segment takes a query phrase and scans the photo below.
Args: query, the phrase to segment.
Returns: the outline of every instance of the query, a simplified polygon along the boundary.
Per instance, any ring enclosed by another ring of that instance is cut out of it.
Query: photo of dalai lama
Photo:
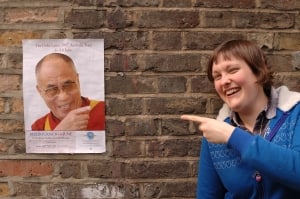
[[[82,95],[81,96],[79,76],[73,61],[69,56],[61,53],[50,53],[43,57],[37,64],[35,68],[36,88],[38,92],[44,101],[50,111],[40,118],[37,119],[31,126],[31,130],[36,131],[49,131],[56,130],[54,131],[67,130],[73,131],[90,130],[105,130],[105,101],[94,100]]]

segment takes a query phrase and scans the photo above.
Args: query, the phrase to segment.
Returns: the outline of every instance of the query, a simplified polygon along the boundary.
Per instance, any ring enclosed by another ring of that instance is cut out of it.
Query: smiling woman
[[[182,119],[199,123],[199,128],[203,133],[204,138],[202,144],[199,166],[199,172],[197,190],[197,198],[210,199],[233,198],[243,199],[266,198],[270,199],[277,198],[293,198],[300,197],[300,93],[290,91],[284,86],[275,89],[272,85],[273,76],[267,64],[262,50],[249,41],[241,40],[232,40],[221,44],[213,53],[209,62],[207,71],[208,77],[213,83],[217,93],[224,102],[224,105],[220,111],[217,120],[195,116],[183,115]]]
[[[268,100],[262,86],[258,83],[258,79],[243,60],[233,57],[229,60],[225,60],[222,55],[218,63],[213,64],[213,69],[214,85],[217,92],[222,99],[233,111],[238,112],[240,117],[244,117],[244,115],[248,115],[254,113],[255,114],[261,110],[266,106]],[[249,124],[249,128],[251,128],[251,124]]]

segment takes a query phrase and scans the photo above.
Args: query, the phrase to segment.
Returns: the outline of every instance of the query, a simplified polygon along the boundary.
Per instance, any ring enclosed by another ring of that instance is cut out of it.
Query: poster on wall
[[[29,39],[22,41],[23,53],[23,87],[24,115],[25,135],[26,153],[102,153],[106,151],[105,127],[105,106],[104,83],[104,39]]]

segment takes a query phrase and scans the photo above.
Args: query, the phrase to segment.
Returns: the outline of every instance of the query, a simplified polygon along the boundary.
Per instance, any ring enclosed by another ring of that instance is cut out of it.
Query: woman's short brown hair
[[[262,84],[264,91],[267,96],[271,96],[270,95],[271,88],[273,84],[273,74],[270,68],[267,64],[266,58],[264,53],[258,46],[251,42],[246,40],[231,40],[223,43],[218,46],[214,51],[208,63],[207,71],[208,79],[213,82],[214,80],[212,73],[212,67],[214,63],[218,63],[218,61],[221,57],[226,60],[230,60],[233,57],[237,59],[241,59],[247,63],[251,70],[258,79],[257,83]]]

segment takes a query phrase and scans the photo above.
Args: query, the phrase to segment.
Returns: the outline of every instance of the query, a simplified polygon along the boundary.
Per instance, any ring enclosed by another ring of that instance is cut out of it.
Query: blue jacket
[[[199,171],[197,189],[197,199],[257,199],[261,198],[268,199],[300,199],[300,93],[289,91],[285,86],[275,89],[279,96],[279,99],[275,117],[271,119],[267,133],[271,131],[284,113],[288,114],[284,122],[274,136],[270,141],[258,135],[253,135],[239,128],[236,127],[227,144],[215,144],[209,143],[204,137],[202,142],[199,166]],[[217,119],[229,122],[230,111],[225,104],[221,109]],[[258,171],[261,177],[261,182],[255,178]]]

